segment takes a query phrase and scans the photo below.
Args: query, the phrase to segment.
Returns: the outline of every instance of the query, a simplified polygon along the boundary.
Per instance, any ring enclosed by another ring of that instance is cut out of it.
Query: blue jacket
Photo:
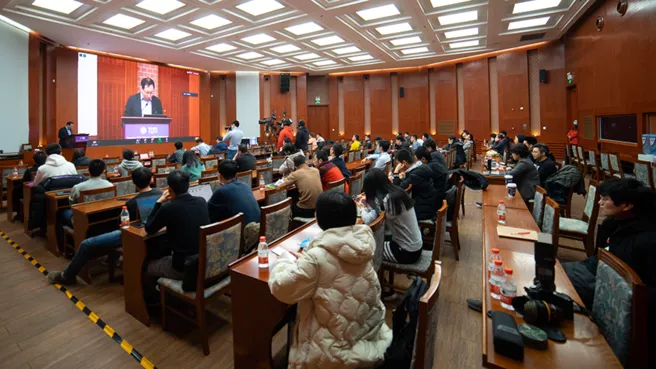
[[[352,174],[348,169],[345,162],[344,161],[341,157],[337,157],[331,160],[331,162],[339,168],[343,176],[348,180]]]
[[[214,149],[211,151],[216,152],[226,152],[228,147],[227,146],[223,141],[222,141],[215,145]]]
[[[233,180],[215,190],[207,205],[209,212],[210,222],[213,223],[227,219],[239,213],[244,213],[244,225],[254,222],[259,224],[260,220],[260,208],[252,193],[252,189],[244,183],[236,180]]]

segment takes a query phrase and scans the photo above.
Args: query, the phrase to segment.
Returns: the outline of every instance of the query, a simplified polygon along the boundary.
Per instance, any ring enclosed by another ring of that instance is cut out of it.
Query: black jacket
[[[454,141],[454,143],[449,145],[447,145],[446,150],[448,151],[452,149],[455,149],[456,156],[455,157],[454,164],[454,168],[452,169],[456,169],[458,168],[466,162],[466,154],[463,148],[463,143],[460,141]]]
[[[242,154],[238,155],[235,161],[236,161],[238,171],[241,172],[255,169],[256,158],[252,155],[252,154],[248,153],[246,154]]]
[[[297,130],[295,141],[295,146],[296,148],[304,151],[304,152],[308,150],[308,146],[309,134],[308,130],[306,127],[302,127]]]
[[[444,157],[439,150],[437,150],[432,152],[431,153],[431,159],[438,162],[441,165],[446,169],[448,170],[447,166],[446,161]]]
[[[126,104],[125,109],[123,115],[133,117],[142,117],[141,97],[141,93],[137,93],[137,94],[130,96]],[[153,96],[151,101],[152,105],[152,114],[163,114],[163,110],[161,101],[157,96]]]
[[[156,203],[147,221],[145,229],[148,234],[153,234],[165,227],[167,228],[168,245],[173,251],[173,267],[176,271],[184,273],[184,262],[187,257],[198,253],[199,239],[199,227],[209,224],[209,216],[206,201],[202,198],[186,193],[178,196],[173,200],[164,204]]]
[[[84,166],[88,166],[91,160],[88,156],[84,156],[75,160],[73,163],[76,167]]]
[[[81,175],[66,175],[64,176],[60,176],[50,177],[46,179],[38,185],[33,187],[30,205],[30,212],[28,220],[29,229],[46,228],[45,207],[46,192],[58,190],[69,190],[76,184],[86,181],[85,177]]]
[[[545,189],[547,191],[547,195],[559,204],[567,204],[567,198],[570,188],[573,188],[575,193],[585,195],[586,193],[585,185],[583,176],[576,166],[566,165],[547,179],[544,183]]]
[[[65,139],[73,134],[71,130],[71,135],[69,135],[67,130],[66,127],[61,127],[58,132],[59,144],[64,148],[69,148],[67,147],[69,146],[64,143],[64,139]]]
[[[348,169],[344,161],[341,157],[337,157],[331,160],[331,162],[339,168],[343,176],[348,180],[352,174]]]
[[[414,202],[414,208],[418,220],[434,219],[436,212],[436,195],[435,186],[433,180],[434,173],[429,165],[418,162],[405,172],[406,177],[402,180],[395,176],[394,183],[405,189],[412,185],[411,191]]]
[[[439,208],[441,203],[444,198],[445,193],[449,176],[447,168],[431,156],[431,161],[426,164],[431,168],[433,173],[433,177],[432,177],[435,190],[436,203],[436,207]]]
[[[541,162],[535,162],[535,164],[538,168],[538,170],[541,186],[545,187],[544,186],[545,182],[546,182],[547,178],[558,171],[554,161],[549,158]]]
[[[509,149],[510,144],[510,140],[508,138],[504,138],[492,146],[492,150],[496,151],[498,153],[503,157],[504,153],[507,149]]]
[[[512,182],[517,184],[517,190],[521,195],[525,202],[528,202],[529,200],[534,198],[536,186],[540,185],[540,178],[537,170],[529,158],[527,157],[518,161],[514,168],[507,173],[513,176]]]

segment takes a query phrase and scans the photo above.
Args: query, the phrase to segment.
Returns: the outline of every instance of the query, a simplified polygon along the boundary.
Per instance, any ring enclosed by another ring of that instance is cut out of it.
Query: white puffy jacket
[[[392,340],[392,332],[385,323],[385,307],[380,299],[381,287],[371,262],[376,247],[372,231],[366,224],[330,229],[318,235],[310,244],[303,256],[295,262],[279,258],[269,277],[269,286],[272,293],[277,299],[288,304],[298,303],[297,318],[290,350],[288,369],[348,368],[370,368],[382,361],[386,350]]]
[[[34,181],[34,185],[36,186],[44,180],[51,177],[66,175],[78,175],[75,165],[73,163],[69,162],[62,156],[58,154],[50,154],[46,160],[45,164],[39,167],[36,174]]]

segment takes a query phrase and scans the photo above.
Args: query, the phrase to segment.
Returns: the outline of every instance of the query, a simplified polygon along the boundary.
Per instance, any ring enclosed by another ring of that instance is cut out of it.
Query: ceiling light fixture
[[[395,46],[399,46],[417,43],[423,42],[419,36],[413,36],[411,37],[402,38],[391,40],[390,39],[390,43]]]
[[[551,8],[559,6],[562,0],[534,0],[515,4],[513,10],[513,14],[517,14]]]
[[[344,40],[338,36],[327,36],[329,37],[325,37],[317,39],[312,40],[311,42],[319,46],[325,46],[344,42]]]
[[[466,2],[470,1],[472,0],[431,0],[431,3],[434,8],[450,5]]]
[[[511,30],[525,28],[541,26],[545,25],[549,21],[550,17],[540,17],[542,18],[537,18],[520,21],[510,22],[508,26],[508,30]]]
[[[475,28],[470,28],[452,31],[445,32],[444,34],[447,39],[464,37],[478,35],[479,33],[479,28],[477,27],[473,27]]]
[[[381,35],[385,35],[399,33],[403,32],[410,31],[412,30],[412,26],[408,23],[406,22],[404,23],[400,23],[386,26],[378,27],[376,29]]]
[[[314,65],[319,66],[323,66],[336,64],[336,62],[332,60],[323,60],[325,61],[320,61],[313,63]]]
[[[285,61],[278,59],[269,59],[271,60],[262,61],[261,64],[267,65],[267,66],[283,64],[285,63]]]
[[[309,23],[305,23],[285,28],[288,32],[292,33],[298,36],[311,33],[320,31],[324,29],[324,28],[313,22],[307,22]]]
[[[131,29],[146,22],[143,20],[122,14],[119,13],[109,18],[103,22],[105,24],[125,29]]]
[[[170,12],[180,8],[186,4],[176,0],[144,0],[137,4],[137,7],[159,14],[166,14]]]
[[[208,30],[212,30],[220,27],[232,23],[231,21],[222,17],[212,14],[193,21],[190,23],[199,27],[204,28]]]
[[[438,17],[438,19],[441,25],[447,25],[460,23],[474,21],[478,19],[478,10],[472,10],[474,11],[469,11],[452,14]]]
[[[251,59],[255,59],[263,56],[263,55],[256,52],[249,52],[245,53],[237,55],[238,58],[249,60]]]
[[[314,53],[306,53],[308,54],[303,54],[293,57],[299,60],[307,60],[314,59],[319,57],[320,56]]]
[[[347,58],[351,61],[356,62],[369,60],[374,59],[372,55],[366,54],[367,55],[363,55],[351,57]]]
[[[84,4],[74,0],[37,0],[32,3],[33,7],[34,6],[50,10],[65,14],[70,14]]]
[[[182,39],[191,35],[192,34],[172,28],[165,31],[159,33],[155,35],[156,37],[163,38],[168,40],[175,41]]]
[[[405,55],[406,55],[429,52],[429,49],[426,47],[417,47],[419,48],[414,48],[401,50],[401,52]]]
[[[396,6],[392,4],[388,5],[382,6],[359,11],[356,12],[362,19],[366,21],[378,19],[391,16],[398,15],[401,13]]]
[[[254,16],[258,16],[277,10],[284,8],[283,5],[274,0],[253,0],[237,6],[237,8],[241,10]]]
[[[258,34],[251,36],[243,38],[242,41],[255,45],[256,45],[268,42],[275,41],[276,39],[266,34],[262,33],[263,34]]]
[[[271,50],[277,53],[283,54],[286,53],[294,52],[302,49],[294,45],[290,44],[284,44],[286,45],[277,46],[270,49]]]
[[[229,51],[235,50],[236,48],[235,46],[225,43],[220,43],[215,45],[207,47],[206,49],[212,51],[219,53],[223,53]]]
[[[360,49],[354,46],[350,46],[348,47],[333,49],[332,52],[333,52],[340,55],[345,54],[358,52],[362,51]]]
[[[462,48],[468,47],[479,46],[480,42],[480,40],[472,40],[470,41],[466,41],[454,43],[450,43],[449,46],[451,49]]]

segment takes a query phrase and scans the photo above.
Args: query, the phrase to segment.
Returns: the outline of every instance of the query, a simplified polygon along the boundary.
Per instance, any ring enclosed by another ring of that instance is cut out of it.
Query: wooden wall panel
[[[45,56],[44,54],[43,88],[43,94],[42,99],[43,112],[42,143],[44,146],[50,143],[58,142],[57,136],[58,124],[56,114],[56,65],[55,46],[48,45],[44,47]]]
[[[226,108],[226,124],[229,124],[233,121],[238,119],[236,115],[236,73],[232,72],[227,74],[225,82],[226,90],[225,96],[226,102],[225,104]]]
[[[392,120],[391,116],[392,112],[391,101],[391,82],[389,73],[379,72],[381,73],[371,73],[369,82],[370,108],[371,133],[372,137],[380,136],[386,138],[391,136],[392,132]]]
[[[428,74],[426,69],[419,69],[421,70],[410,72],[402,72],[398,73],[399,88],[404,88],[404,97],[399,97],[398,101],[399,123],[399,130],[402,132],[428,132],[430,125],[428,116],[429,112],[428,95],[429,97],[428,86]]]
[[[55,100],[56,118],[57,125],[55,128],[55,133],[58,127],[63,127],[67,121],[77,122],[78,107],[77,84],[78,86],[77,70],[78,56],[76,51],[69,49],[55,48],[56,66],[56,96]],[[77,124],[72,131],[77,132]]]
[[[330,137],[330,131],[329,108],[327,105],[311,105],[307,107],[308,113],[308,128],[311,132],[315,132],[321,134],[325,138]]]
[[[326,75],[322,76],[307,76],[307,105],[314,105],[316,96],[320,97],[322,105],[330,103],[329,84],[329,77]]]
[[[200,89],[198,101],[199,101],[199,134],[206,142],[210,143],[214,142],[215,136],[212,136],[210,111],[211,107],[211,77],[209,73],[200,73],[199,80]]]
[[[291,108],[291,95],[289,92],[283,93],[280,92],[280,74],[271,74],[269,77],[270,105],[270,109],[271,113],[275,113],[276,117],[280,120],[283,116],[283,112],[286,111],[287,117],[291,119],[292,115]]]
[[[188,109],[188,135],[196,137],[201,136],[200,129],[200,90],[201,87],[200,82],[200,75],[196,74],[187,74],[188,80],[187,92],[194,93],[198,95],[186,97]],[[210,138],[206,138],[207,141]]]
[[[28,138],[28,142],[37,147],[40,142],[41,137],[42,109],[41,102],[42,92],[42,84],[43,78],[42,76],[43,60],[41,40],[30,32],[28,44],[28,96],[29,100],[28,105],[28,125],[29,129]]]
[[[98,56],[98,137],[105,139],[123,139],[123,130],[121,122],[121,117],[123,114],[126,102],[130,96],[135,93],[134,81],[137,80],[137,62],[108,57]],[[159,87],[160,94],[163,91],[162,86]],[[167,107],[166,103],[162,101],[164,107]]]
[[[345,75],[342,83],[344,106],[344,138],[348,140],[356,133],[362,137],[364,133],[364,85],[363,76],[359,74],[357,75]]]
[[[297,114],[298,120],[304,120],[307,122],[308,118],[307,105],[307,98],[308,100],[307,91],[307,79],[306,75],[300,75],[292,78],[296,78],[296,100]]]
[[[328,83],[329,87],[329,98],[330,104],[328,104],[329,108],[329,123],[330,129],[329,136],[324,138],[335,140],[341,138],[339,132],[339,122],[338,99],[338,78],[334,76],[331,76]]]
[[[490,130],[490,106],[489,85],[488,58],[484,58],[464,63],[463,68],[464,107],[465,111],[465,128],[474,136],[475,140],[481,141],[489,136]]]
[[[223,130],[220,123],[220,98],[221,94],[220,87],[220,83],[221,75],[211,74],[209,78],[210,78],[209,88],[210,92],[210,104],[209,108],[210,112],[210,136],[213,140],[217,135],[223,135]]]
[[[188,76],[185,70],[160,66],[158,76],[160,84],[159,91],[159,97],[162,102],[164,113],[172,119],[169,129],[169,135],[173,137],[184,136],[189,136],[190,116],[189,112],[188,97],[184,97],[182,94],[188,87]]]
[[[528,71],[528,65],[527,54],[525,50],[518,50],[497,55],[498,92],[499,110],[499,130],[507,130],[510,136],[514,136],[519,133],[524,133],[530,136],[529,94]]]
[[[452,64],[443,66],[433,71],[435,82],[435,104],[436,126],[438,130],[441,121],[453,121],[455,129],[450,134],[456,134],[458,113],[457,96],[456,65]],[[446,141],[449,135],[447,134],[439,134],[439,131],[430,132],[437,141]]]
[[[545,46],[545,47],[538,49],[538,54],[539,68],[547,71],[547,83],[540,83],[540,115],[541,119],[540,138],[543,141],[562,141],[567,133],[567,127],[566,116],[567,110],[565,89],[566,87],[565,72],[565,50],[563,42],[558,41]]]

